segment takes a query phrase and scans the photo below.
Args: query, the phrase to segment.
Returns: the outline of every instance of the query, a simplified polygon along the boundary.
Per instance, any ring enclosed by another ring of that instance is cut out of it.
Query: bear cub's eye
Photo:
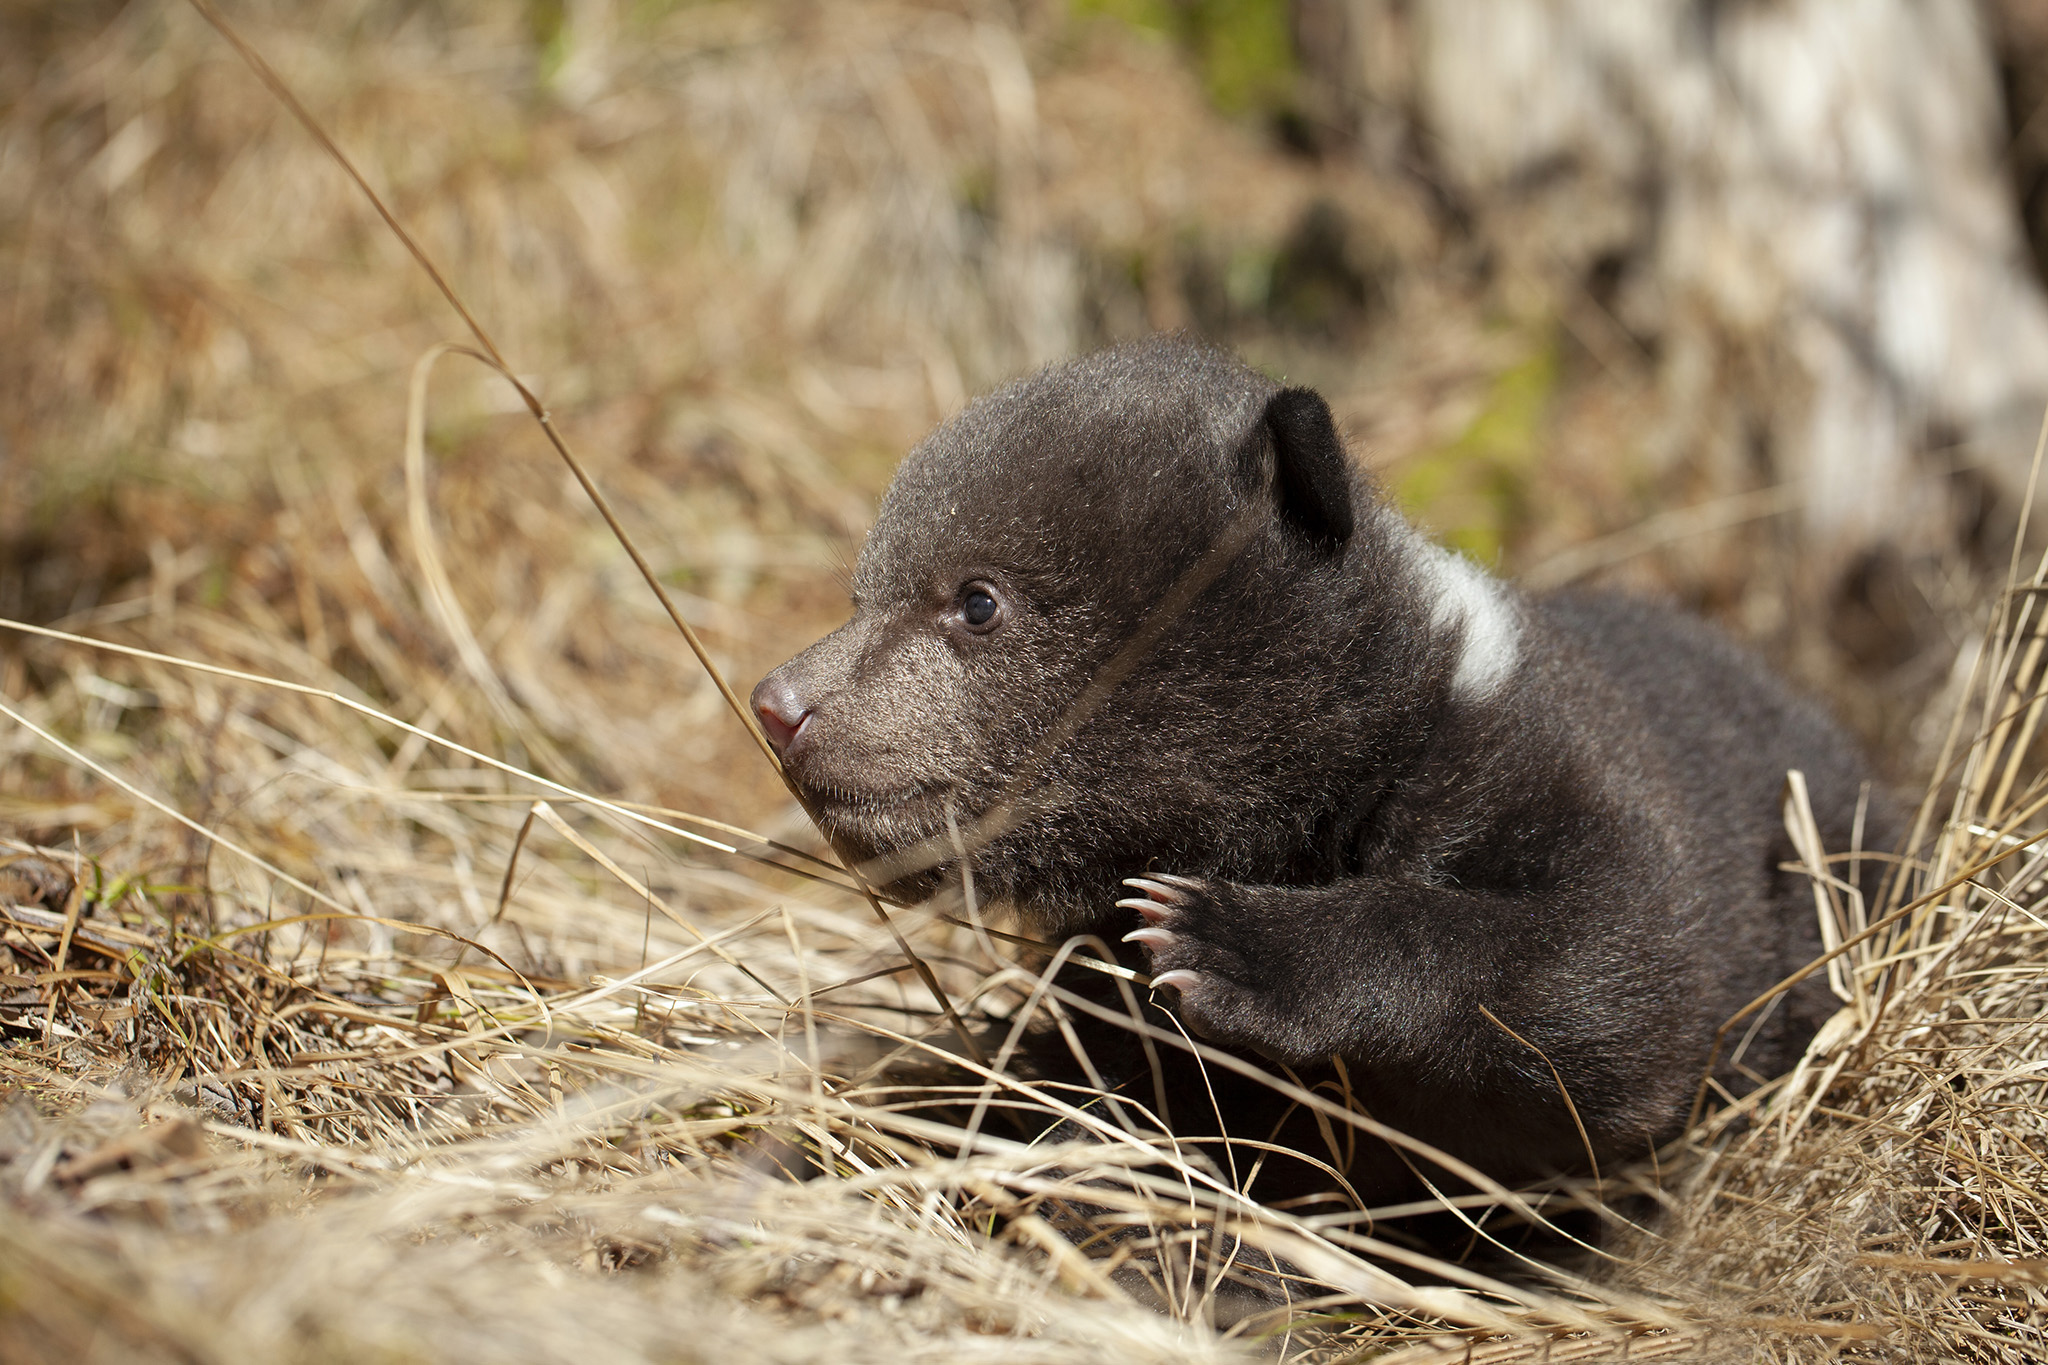
[[[960,617],[969,628],[979,632],[991,631],[998,622],[1000,604],[986,584],[977,582],[968,584],[962,589],[959,600]]]

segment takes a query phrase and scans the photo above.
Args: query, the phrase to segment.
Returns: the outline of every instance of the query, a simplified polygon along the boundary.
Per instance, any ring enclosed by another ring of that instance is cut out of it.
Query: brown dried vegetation
[[[144,3],[0,8],[0,1030],[0,1360],[1231,1359],[1263,1345],[1291,1359],[1881,1358],[2035,1359],[2043,1348],[2043,956],[2040,573],[2003,598],[1984,649],[1964,653],[1926,742],[1939,797],[1886,905],[1818,898],[1850,945],[1832,971],[1845,1012],[1796,1076],[1717,1109],[1658,1165],[1468,1210],[1488,1234],[1603,1195],[1660,1217],[1576,1271],[1506,1283],[1248,1201],[1144,1127],[949,1058],[952,1035],[891,934],[818,851],[740,727],[501,378],[453,355],[409,403],[408,375],[457,322],[360,196],[189,6]],[[351,1],[233,10],[538,390],[722,669],[741,682],[835,617],[832,583],[897,452],[977,386],[1110,334],[1197,321],[1330,390],[1368,456],[1428,506],[1432,459],[1507,470],[1529,425],[1585,438],[1485,516],[1509,558],[1555,580],[1616,565],[1727,607],[1738,513],[1627,528],[1645,494],[1620,455],[1647,379],[1560,358],[1556,329],[1465,273],[1414,193],[1348,166],[1276,155],[1257,130],[1219,119],[1171,46],[1110,22],[940,4],[401,5]],[[1048,1010],[1031,956],[970,926],[899,907],[892,916],[971,1023],[992,1036]],[[1207,1294],[1233,1248],[1273,1251],[1307,1276],[1294,1308],[1215,1328]],[[1336,233],[1356,315],[1273,306],[1292,244]],[[1075,1118],[1096,1140],[1054,1148],[942,1118],[942,1097]]]

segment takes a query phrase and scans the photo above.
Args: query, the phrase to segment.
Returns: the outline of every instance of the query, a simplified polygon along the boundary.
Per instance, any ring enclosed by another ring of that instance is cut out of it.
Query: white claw
[[[1197,972],[1185,969],[1174,969],[1155,976],[1152,981],[1153,987],[1170,987],[1184,993],[1189,989],[1200,985],[1201,979]]]
[[[1177,906],[1186,900],[1186,890],[1199,888],[1199,883],[1186,883],[1184,887],[1171,884],[1165,880],[1154,878],[1135,877],[1124,879],[1123,885],[1138,890],[1155,902]],[[1186,879],[1175,879],[1184,883]]]
[[[1155,951],[1171,946],[1176,940],[1177,936],[1165,929],[1148,925],[1132,931],[1123,936],[1122,941],[1139,943],[1147,948]]]
[[[1149,923],[1155,923],[1164,918],[1170,907],[1163,903],[1143,898],[1127,898],[1115,902],[1117,907],[1135,911]]]

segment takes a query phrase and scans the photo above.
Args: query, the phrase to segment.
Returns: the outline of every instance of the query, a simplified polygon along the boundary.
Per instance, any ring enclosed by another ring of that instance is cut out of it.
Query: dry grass
[[[1688,1172],[1672,1187],[1662,1239],[1635,1247],[1637,1281],[1763,1319],[1836,1320],[1838,1332],[1793,1344],[1761,1334],[1752,1346],[1759,1359],[1822,1359],[1847,1342],[1904,1358],[2035,1360],[2048,1350],[2048,1185],[2048,1110],[2041,1093],[2048,1028],[2048,932],[2043,819],[2048,787],[2033,746],[2043,709],[2044,565],[2007,596],[2000,625],[1975,661],[1966,707],[1949,736],[1956,781],[1937,786],[1922,819],[1936,826],[1894,907],[1865,908],[1838,892],[1822,915],[1844,947],[1829,973],[1843,1007],[1790,1078],[1707,1122],[1688,1141]]]
[[[0,631],[0,1075],[0,1359],[1065,1359],[1350,1358],[1411,1344],[1425,1358],[2039,1354],[2042,1105],[2032,1075],[2043,1006],[2035,735],[2044,618],[2021,590],[1964,685],[1942,806],[1892,919],[1844,955],[1845,1021],[1798,1079],[1710,1116],[1662,1168],[1665,1223],[1598,1275],[1501,1284],[1242,1199],[1141,1122],[952,1058],[952,1035],[891,932],[815,851],[767,766],[499,379],[450,357],[415,402],[420,458],[407,476],[408,375],[454,322],[387,231],[187,5],[8,13],[0,55],[0,391],[6,395],[0,610],[66,634]],[[1427,220],[1389,186],[1277,158],[1211,112],[1167,48],[1043,9],[1014,24],[937,4],[446,7],[354,3],[232,11],[358,162],[538,390],[723,668],[742,683],[833,618],[829,566],[849,551],[896,453],[972,388],[1117,328],[1186,321],[1188,262],[1266,252],[1318,197],[1344,202],[1403,260],[1428,255]],[[1246,343],[1330,384],[1375,458],[1392,468],[1454,436],[1530,346],[1526,330],[1490,324],[1452,276],[1417,271],[1392,302],[1403,338],[1340,357],[1255,328]],[[919,910],[893,917],[969,1020],[991,1036],[1059,1009],[1029,951]],[[1217,1331],[1207,1293],[1234,1246],[1269,1249],[1311,1277],[1302,1306]],[[1075,1122],[1092,1141],[1036,1146],[932,1104],[934,1096]],[[1629,411],[1626,382],[1572,405]],[[1086,1222],[1118,1235],[1081,1252],[1068,1234]],[[1851,934],[1886,910],[1840,907]]]

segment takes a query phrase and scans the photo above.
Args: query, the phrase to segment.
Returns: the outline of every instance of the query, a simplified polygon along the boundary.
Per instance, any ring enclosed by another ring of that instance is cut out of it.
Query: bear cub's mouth
[[[955,859],[947,816],[949,808],[953,811],[952,827],[965,840],[977,826],[978,814],[959,806],[955,784],[942,782],[895,789],[859,789],[836,783],[811,784],[793,770],[789,774],[810,805],[833,848],[859,865],[863,876],[890,894],[912,899],[931,894]]]

